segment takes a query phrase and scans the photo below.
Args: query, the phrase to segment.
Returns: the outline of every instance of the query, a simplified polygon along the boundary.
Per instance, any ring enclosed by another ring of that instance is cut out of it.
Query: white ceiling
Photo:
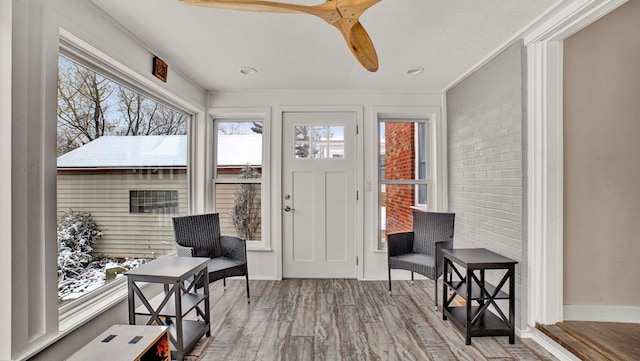
[[[377,72],[369,73],[353,58],[339,31],[320,19],[309,15],[246,12],[189,6],[176,0],[91,0],[99,7],[138,38],[151,51],[169,64],[169,75],[177,69],[205,89],[214,92],[236,92],[262,90],[329,90],[439,93],[502,47],[556,4],[559,0],[383,0],[366,11],[360,19],[376,47],[380,66]],[[422,66],[426,72],[417,76],[406,75],[406,69]],[[285,2],[307,5],[319,4],[322,0],[285,0]],[[257,68],[258,74],[249,76],[240,74],[239,67]]]

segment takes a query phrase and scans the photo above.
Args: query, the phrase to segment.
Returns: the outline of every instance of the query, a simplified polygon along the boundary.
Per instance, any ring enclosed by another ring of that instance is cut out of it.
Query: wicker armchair
[[[452,249],[453,243],[455,213],[440,213],[413,211],[413,232],[408,232],[391,234],[387,235],[388,274],[389,278],[389,294],[391,294],[391,269],[401,269],[411,271],[411,279],[413,284],[414,272],[433,280],[435,284],[435,307],[437,311],[438,301],[438,286],[437,279],[443,274],[443,258],[442,249]]]
[[[208,262],[209,283],[222,279],[226,289],[226,278],[234,276],[245,276],[246,282],[247,299],[250,303],[249,281],[247,265],[246,248],[245,240],[231,236],[222,236],[220,230],[219,213],[215,213],[172,218],[176,243],[177,255],[189,257],[208,257],[212,259]],[[205,285],[197,285],[200,287]]]

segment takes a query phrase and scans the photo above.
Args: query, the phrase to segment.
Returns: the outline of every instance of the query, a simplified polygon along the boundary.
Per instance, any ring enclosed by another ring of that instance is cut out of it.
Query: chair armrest
[[[186,257],[193,257],[194,252],[194,248],[192,247],[183,246],[179,244],[176,241],[175,245],[176,245],[177,256]]]
[[[412,252],[413,248],[414,232],[404,232],[402,233],[395,233],[387,235],[387,249],[388,257],[396,256]]]
[[[246,241],[240,238],[232,236],[220,236],[221,245],[222,249],[222,256],[235,260],[246,262]]]

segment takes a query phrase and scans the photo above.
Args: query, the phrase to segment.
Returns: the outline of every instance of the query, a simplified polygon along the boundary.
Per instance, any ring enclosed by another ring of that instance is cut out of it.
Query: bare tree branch
[[[188,116],[146,97],[139,93],[126,88],[95,72],[79,65],[61,56],[59,66],[58,93],[58,131],[57,154],[61,155],[105,135],[122,135],[126,136],[186,134]],[[114,105],[117,112],[117,116],[109,111]]]

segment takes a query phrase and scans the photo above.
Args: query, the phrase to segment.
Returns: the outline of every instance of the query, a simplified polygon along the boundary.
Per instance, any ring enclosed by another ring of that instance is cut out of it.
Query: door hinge
[[[356,265],[359,265],[359,260],[357,255],[356,258]]]
[[[356,191],[356,200],[359,200],[359,191]]]
[[[356,134],[359,134],[359,127],[360,126],[356,125]]]

